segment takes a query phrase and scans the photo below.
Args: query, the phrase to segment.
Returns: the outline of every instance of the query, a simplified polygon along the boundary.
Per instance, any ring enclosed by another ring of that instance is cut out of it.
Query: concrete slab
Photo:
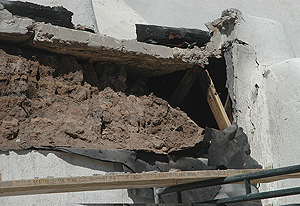
[[[28,28],[32,27],[35,21],[31,19],[27,18],[20,18],[12,15],[9,11],[4,8],[2,4],[0,4],[0,39],[3,41],[13,43],[18,43],[23,42],[28,40],[32,34],[32,32],[30,32]]]
[[[118,40],[114,38],[88,32],[65,28],[43,23],[36,23],[33,29],[35,34],[32,42],[30,45],[36,48],[56,53],[72,55],[81,59],[88,59],[92,62],[97,61],[118,63],[126,66],[127,72],[142,76],[153,76],[171,73],[178,70],[184,70],[190,68],[195,64],[203,65],[207,63],[207,57],[211,54],[197,47],[190,49],[171,48],[164,46],[153,45],[129,40]]]

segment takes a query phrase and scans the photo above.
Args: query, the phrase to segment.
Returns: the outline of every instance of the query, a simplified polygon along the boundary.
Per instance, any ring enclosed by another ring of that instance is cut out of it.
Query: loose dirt
[[[102,63],[90,63],[86,61],[78,60],[72,57],[21,49],[9,45],[1,47],[5,49],[0,51],[0,149],[11,149],[37,147],[62,147],[83,148],[144,150],[165,153],[190,147],[203,140],[204,130],[198,126],[182,111],[178,108],[173,108],[164,100],[146,92],[147,88],[142,79],[137,79],[129,86],[126,72],[121,65]]]

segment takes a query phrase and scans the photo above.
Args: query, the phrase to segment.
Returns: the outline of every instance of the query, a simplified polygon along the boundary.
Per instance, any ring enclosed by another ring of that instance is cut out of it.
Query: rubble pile
[[[0,54],[0,147],[10,149],[37,147],[65,147],[80,148],[148,150],[164,153],[191,147],[203,139],[203,129],[199,127],[183,112],[178,108],[172,108],[166,101],[151,94],[146,95],[147,88],[142,79],[136,78],[127,87],[127,74],[121,65],[97,63],[92,64],[86,61],[81,61],[71,56],[48,53],[30,49],[22,49],[9,45],[3,45]]]
[[[185,171],[211,169],[262,168],[250,155],[250,147],[247,137],[235,123],[221,131],[209,128],[205,130],[197,125],[190,117],[178,107],[174,109],[165,99],[158,97],[148,89],[146,78],[155,78],[164,76],[163,83],[166,79],[165,76],[177,71],[190,69],[197,65],[197,69],[216,67],[208,64],[209,57],[221,58],[221,50],[209,46],[210,34],[206,31],[195,39],[194,35],[198,30],[187,30],[153,26],[144,35],[143,42],[127,40],[120,40],[94,33],[71,29],[44,23],[18,16],[7,8],[1,6],[0,24],[6,29],[0,33],[0,151],[19,149],[66,152],[107,162],[120,163],[124,166],[118,169],[127,172],[139,172],[152,171],[167,172],[173,169]],[[217,186],[183,192],[183,202],[201,201],[214,198],[221,188]],[[143,198],[153,203],[153,189],[135,189],[127,193],[134,198]],[[176,199],[176,193],[162,197],[163,202],[182,202]],[[151,79],[152,88],[160,89],[158,81]],[[207,121],[209,115],[200,115],[196,113],[197,118]],[[163,31],[157,38],[151,34]],[[199,157],[207,158],[207,163],[202,162]],[[220,69],[214,71],[221,77]],[[195,99],[199,92],[191,96]],[[234,18],[224,20],[232,22]],[[223,61],[215,61],[215,65]],[[171,84],[176,84],[173,78]],[[211,80],[209,86],[214,86]],[[227,90],[222,94],[227,96]],[[199,103],[194,108],[199,109]]]

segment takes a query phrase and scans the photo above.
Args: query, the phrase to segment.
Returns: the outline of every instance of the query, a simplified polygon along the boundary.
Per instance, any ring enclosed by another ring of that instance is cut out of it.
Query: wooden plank
[[[171,104],[174,106],[179,106],[182,102],[190,90],[192,86],[198,77],[202,69],[200,66],[197,65],[188,70],[187,71],[185,75],[174,92],[171,98],[170,99]]]
[[[262,170],[260,169],[245,169],[243,170],[211,170],[170,172],[144,173],[124,174],[126,173],[118,174],[88,176],[71,177],[53,178],[31,179],[22,180],[0,181],[0,197],[8,196],[27,195],[37,194],[60,193],[69,192],[92,191],[100,190],[121,189],[142,188],[165,187],[211,179],[255,172]],[[285,175],[277,177],[262,179],[255,181],[251,181],[251,183],[276,181],[276,180],[288,178],[300,178],[300,173],[297,174]]]
[[[230,126],[232,124],[231,123],[226,113],[222,103],[213,83],[213,82],[207,70],[203,70],[200,75],[199,80],[204,91],[207,95],[207,101],[210,107],[218,125],[220,130],[222,130]]]

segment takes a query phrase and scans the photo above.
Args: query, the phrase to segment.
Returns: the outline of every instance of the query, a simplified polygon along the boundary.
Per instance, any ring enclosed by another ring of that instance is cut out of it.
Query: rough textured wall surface
[[[203,139],[203,129],[197,126],[184,112],[173,108],[164,100],[152,94],[145,96],[147,88],[141,79],[137,79],[129,88],[126,84],[127,75],[123,67],[110,64],[91,64],[86,61],[79,63],[74,57],[45,53],[39,51],[23,50],[10,45],[6,47],[2,45],[7,51],[19,53],[31,59],[27,59],[20,56],[10,55],[1,50],[0,57],[1,64],[0,71],[0,113],[1,117],[0,132],[0,146],[7,149],[52,146],[80,148],[117,149],[138,149],[151,150],[157,152],[168,152],[193,146]],[[128,95],[131,93],[138,94],[143,96]]]
[[[223,12],[222,17],[207,25],[214,33],[214,38],[209,46],[223,51],[227,67],[227,84],[233,103],[234,117],[239,126],[243,127],[245,132],[248,136],[251,147],[253,157],[266,168],[275,168],[297,164],[300,157],[297,151],[299,146],[296,133],[300,130],[294,125],[299,125],[298,111],[300,107],[297,94],[300,87],[296,81],[299,77],[299,60],[295,58],[286,34],[280,23],[267,19],[252,17],[242,13],[237,10],[231,9]],[[261,185],[260,191],[295,187],[299,184],[296,180],[291,181],[290,180]],[[299,196],[293,196],[289,197],[266,200],[263,203],[278,205],[299,202]]]
[[[95,175],[104,175],[108,172],[119,172],[122,165],[117,163],[105,162],[89,158],[63,152],[33,151],[28,150],[26,151],[12,151],[0,154],[0,159],[1,165],[0,172],[2,175],[2,180],[9,180],[32,179],[36,178],[59,177],[90,176]],[[5,197],[1,197],[0,200],[2,206],[20,205],[25,206],[40,205],[44,206],[55,205],[80,206],[85,205],[92,205],[96,203],[105,203],[109,204],[120,203],[133,203],[132,199],[128,197],[127,189],[121,190],[108,190],[84,192],[68,193],[32,195]]]

